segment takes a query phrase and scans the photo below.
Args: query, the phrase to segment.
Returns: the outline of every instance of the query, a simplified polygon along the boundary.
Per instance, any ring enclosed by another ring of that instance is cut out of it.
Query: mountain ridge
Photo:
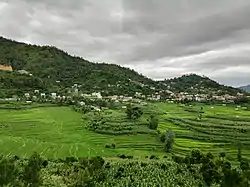
[[[185,87],[184,88],[192,87],[189,81],[185,81],[190,76],[195,79],[194,83],[205,78],[197,75],[194,77],[194,74],[184,76],[177,78],[170,79],[167,81],[155,81],[131,69],[112,64],[102,63],[94,63],[84,59],[83,58],[70,55],[66,52],[53,46],[42,46],[27,44],[0,37],[0,62],[6,65],[11,65],[14,71],[20,71],[29,72],[35,78],[30,80],[26,77],[22,76],[23,82],[15,80],[15,76],[10,73],[0,73],[0,77],[2,81],[1,85],[6,91],[9,87],[14,88],[11,82],[15,82],[15,85],[22,89],[21,84],[32,85],[30,82],[35,80],[39,82],[44,91],[51,92],[60,92],[67,93],[73,85],[78,84],[79,86],[79,90],[86,92],[93,92],[98,91],[105,95],[125,95],[129,96],[133,95],[137,92],[142,92],[142,94],[149,95],[154,94],[156,91],[169,89],[169,85],[171,81],[177,81],[177,85],[171,90],[177,92],[182,90],[177,88]],[[207,77],[206,81],[211,83],[205,86],[212,86],[227,90],[231,95],[241,91],[239,89],[221,85]],[[183,82],[189,86],[183,86]]]
[[[250,93],[250,83],[249,85],[238,87],[241,89],[245,91]]]

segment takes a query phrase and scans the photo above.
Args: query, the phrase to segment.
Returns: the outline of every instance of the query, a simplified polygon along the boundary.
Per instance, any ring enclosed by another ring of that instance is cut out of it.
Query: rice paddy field
[[[124,135],[116,136],[100,134],[90,131],[85,128],[85,122],[82,117],[82,114],[76,112],[72,109],[68,107],[43,107],[41,108],[34,108],[22,110],[0,110],[0,152],[4,154],[13,154],[21,156],[27,156],[36,151],[45,157],[52,158],[64,158],[68,156],[80,157],[95,156],[111,157],[119,154],[145,156],[153,154],[158,155],[163,153],[161,150],[162,144],[158,140],[156,136],[144,134],[145,135]],[[116,149],[106,149],[104,145],[114,143],[116,144]]]
[[[155,134],[116,135],[102,134],[91,131],[85,128],[87,122],[81,113],[75,112],[71,107],[55,107],[49,106],[43,107],[17,110],[5,109],[0,109],[0,152],[4,154],[13,154],[21,156],[28,156],[35,151],[48,158],[64,158],[68,156],[80,157],[93,156],[113,157],[122,154],[143,157],[151,155],[157,155],[161,156],[167,154],[162,151],[163,145]],[[173,153],[181,155],[185,155],[193,149],[199,149],[204,152],[211,152],[216,155],[223,151],[226,152],[228,159],[233,160],[237,159],[237,151],[239,142],[242,146],[242,155],[246,157],[250,158],[250,112],[244,108],[235,106],[209,105],[205,105],[187,106],[175,104],[161,103],[155,103],[143,108],[145,114],[155,113],[159,115],[160,123],[158,128],[162,133],[171,128],[175,134],[175,141]],[[105,148],[105,145],[115,143],[117,148],[113,149]],[[204,112],[200,120],[196,119],[202,106]],[[115,118],[116,110],[113,117]]]
[[[214,105],[204,105],[188,106],[172,104],[159,103],[157,105],[161,112],[159,130],[164,131],[169,128],[173,130],[175,134],[175,143],[173,152],[180,155],[185,155],[189,151],[193,149],[198,149],[204,152],[210,152],[217,155],[221,152],[226,152],[228,160],[236,160],[239,144],[242,148],[242,155],[246,157],[250,158],[250,111],[245,108],[238,106]],[[198,117],[202,106],[204,112],[202,115],[201,119],[197,119]]]

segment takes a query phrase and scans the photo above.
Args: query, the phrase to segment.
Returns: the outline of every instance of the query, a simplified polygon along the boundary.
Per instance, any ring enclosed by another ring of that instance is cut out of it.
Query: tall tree
[[[165,140],[164,150],[167,152],[170,152],[172,149],[174,144],[175,136],[172,130],[170,129],[166,131]]]

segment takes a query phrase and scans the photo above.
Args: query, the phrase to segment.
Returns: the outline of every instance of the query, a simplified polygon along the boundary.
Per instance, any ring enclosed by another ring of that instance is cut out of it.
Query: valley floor
[[[161,150],[162,144],[158,140],[156,136],[150,135],[124,135],[116,136],[99,134],[88,130],[84,127],[86,122],[82,119],[82,114],[76,112],[72,109],[67,107],[45,107],[41,108],[37,108],[24,110],[0,110],[0,135],[1,139],[0,146],[0,152],[6,154],[14,154],[24,156],[28,156],[35,151],[46,157],[53,158],[64,158],[68,156],[80,157],[95,156],[111,157],[119,154],[145,156],[146,155],[157,154],[155,155],[164,154]],[[105,144],[116,143],[116,149],[109,149],[105,148]]]
[[[69,156],[78,157],[96,156],[109,157],[115,157],[122,154],[143,157],[153,155],[163,156],[167,154],[163,152],[163,143],[161,143],[157,135],[144,134],[136,135],[106,135],[87,130],[85,126],[87,122],[83,119],[83,114],[79,113],[68,107],[44,107],[22,110],[10,110],[0,109],[0,152],[6,155],[30,156],[35,151],[48,158],[64,158]],[[239,143],[242,147],[242,155],[249,158],[250,154],[250,111],[240,108],[219,105],[209,106],[200,105],[190,106],[162,103],[154,103],[144,109],[147,112],[153,111],[158,113],[160,121],[158,129],[163,133],[168,129],[172,129],[175,134],[175,141],[173,153],[180,155],[185,155],[193,149],[199,149],[204,152],[211,152],[216,155],[222,152],[226,152],[228,159],[233,160],[237,159],[237,154]],[[116,143],[116,149],[105,148],[106,144]],[[201,106],[203,109],[202,118],[197,120]]]

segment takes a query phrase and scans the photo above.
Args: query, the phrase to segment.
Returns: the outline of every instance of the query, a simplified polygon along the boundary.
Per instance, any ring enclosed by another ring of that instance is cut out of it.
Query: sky
[[[80,56],[93,62],[100,62],[113,63],[134,69],[150,78],[158,80],[178,76],[189,73],[195,73],[207,76],[221,83],[234,86],[250,84],[250,0],[244,0],[122,0],[0,0],[0,35],[9,38],[27,43],[43,45],[52,45],[64,50],[73,55]]]

